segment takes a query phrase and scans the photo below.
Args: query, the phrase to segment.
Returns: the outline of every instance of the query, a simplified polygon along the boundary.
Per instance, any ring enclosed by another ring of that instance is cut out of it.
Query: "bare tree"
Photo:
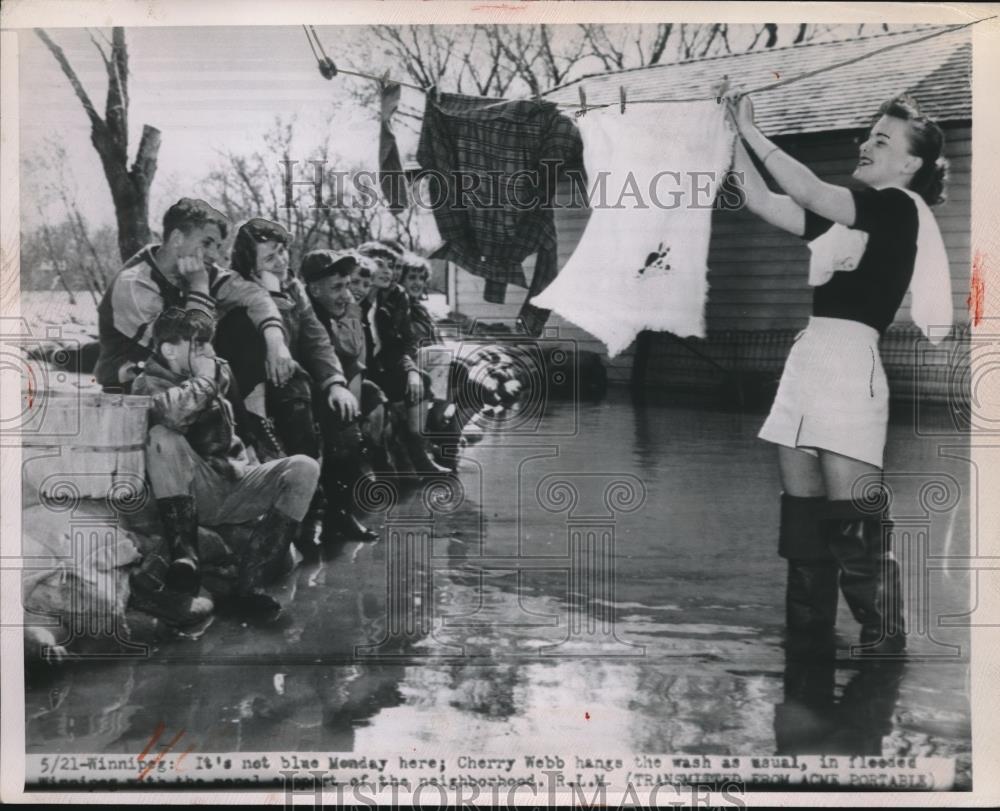
[[[31,230],[23,232],[21,238],[21,279],[23,288],[28,290],[51,289],[60,284],[69,294],[70,302],[74,304],[76,291],[87,291],[96,307],[105,288],[104,280],[93,256],[81,253],[79,227],[69,217],[54,222],[38,205],[39,224]],[[117,254],[116,236],[112,227],[106,226],[87,233],[86,237],[103,266]]]
[[[606,71],[621,70],[632,67],[658,64],[665,54],[675,28],[674,23],[664,23],[650,26],[642,24],[634,25],[609,26],[589,24],[580,24],[585,40],[589,46],[589,55],[598,60]]]
[[[147,217],[149,189],[155,174],[161,135],[158,129],[145,124],[134,162],[128,167],[128,110],[129,104],[128,81],[129,77],[128,56],[124,28],[114,27],[110,41],[105,42],[108,52],[91,33],[91,40],[98,51],[106,69],[108,85],[103,119],[98,112],[63,51],[42,28],[35,32],[53,55],[72,86],[91,123],[91,141],[100,158],[111,193],[116,214],[119,252],[124,261],[152,239]]]
[[[417,247],[415,210],[412,206],[397,217],[378,204],[378,192],[373,179],[366,200],[364,191],[358,192],[351,179],[359,176],[359,167],[347,166],[333,151],[328,137],[304,156],[295,146],[295,122],[277,118],[271,128],[261,136],[262,147],[247,154],[240,154],[231,151],[220,153],[218,164],[202,182],[205,193],[235,225],[251,217],[264,217],[283,224],[293,236],[292,263],[296,267],[302,255],[316,248],[349,249],[371,239],[384,237],[398,240],[412,248]],[[316,189],[312,184],[297,182],[286,190],[287,171],[298,181],[313,177],[311,168],[317,165],[323,168],[322,207],[316,208]]]
[[[502,26],[479,24],[470,26],[370,26],[356,49],[353,60],[378,74],[388,69],[395,78],[405,78],[424,88],[438,86],[454,92],[501,97],[512,95],[535,96],[566,81],[574,70],[592,58],[593,44],[588,43],[583,30],[578,26],[522,25]],[[358,86],[354,97],[366,106],[373,101],[377,88],[370,84]],[[403,116],[414,112],[401,109]]]
[[[63,143],[55,135],[42,140],[25,159],[26,198],[32,201],[40,224],[33,232],[38,247],[45,250],[35,258],[50,263],[51,268],[61,277],[65,276],[64,287],[78,290],[85,288],[98,298],[102,295],[112,274],[121,264],[114,240],[108,246],[104,229],[93,231],[78,206],[79,190]],[[39,269],[26,266],[26,272]]]
[[[765,23],[755,29],[752,39],[745,50],[753,50],[759,47],[772,48],[788,44],[793,45],[821,42],[828,42],[888,32],[892,30],[908,30],[919,26],[909,25],[894,25],[890,28],[888,23],[870,24],[862,24],[856,27],[848,25],[810,23],[800,23],[796,25]]]
[[[435,86],[461,93],[502,97],[535,96],[588,72],[605,72],[765,48],[858,36],[854,27],[805,23],[796,25],[762,24],[755,27],[724,24],[661,23],[657,24],[577,25],[370,26],[355,47],[353,58],[367,72],[378,74],[388,71],[395,78],[408,80],[424,88]],[[364,106],[373,108],[378,87],[373,83],[355,84],[354,98]],[[400,108],[400,116],[419,120],[419,110]]]

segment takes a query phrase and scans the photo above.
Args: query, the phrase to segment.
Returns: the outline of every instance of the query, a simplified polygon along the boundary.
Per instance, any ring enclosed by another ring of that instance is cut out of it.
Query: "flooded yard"
[[[202,752],[443,752],[604,751],[719,754],[842,753],[959,756],[959,787],[968,787],[971,750],[967,628],[962,627],[969,600],[970,574],[947,571],[942,561],[969,553],[968,464],[960,459],[964,438],[944,438],[952,456],[938,453],[938,442],[916,434],[906,414],[891,425],[887,474],[906,572],[910,653],[906,662],[861,668],[847,656],[858,629],[841,599],[838,661],[830,664],[786,662],[783,644],[784,562],[776,555],[779,487],[773,447],[754,438],[763,417],[665,405],[637,406],[618,393],[602,403],[552,405],[539,424],[498,431],[467,450],[456,481],[388,482],[365,496],[381,541],[348,545],[319,564],[298,567],[275,592],[287,608],[277,625],[258,629],[222,616],[198,639],[172,639],[141,657],[98,663],[78,662],[26,689],[27,753],[139,753],[159,724],[185,731],[185,739]]]

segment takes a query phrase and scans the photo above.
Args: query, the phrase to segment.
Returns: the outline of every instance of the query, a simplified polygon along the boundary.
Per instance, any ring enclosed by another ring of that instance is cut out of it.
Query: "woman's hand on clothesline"
[[[753,104],[750,97],[737,89],[726,93],[723,97],[730,119],[739,132],[744,135],[755,126]]]
[[[744,133],[755,127],[753,103],[749,95],[744,94],[740,96],[737,102],[736,117],[737,123],[740,131]]]

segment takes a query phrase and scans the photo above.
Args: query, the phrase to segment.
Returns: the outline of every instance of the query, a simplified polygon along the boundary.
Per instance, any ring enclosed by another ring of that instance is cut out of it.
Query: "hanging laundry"
[[[583,146],[579,132],[573,121],[560,113],[556,104],[535,100],[507,100],[450,94],[428,93],[417,159],[423,169],[431,173],[428,199],[433,201],[436,224],[444,243],[432,256],[452,261],[488,282],[483,297],[492,303],[503,303],[507,284],[529,287],[521,263],[529,255],[538,252],[529,295],[541,293],[558,273],[555,224],[552,210],[545,210],[555,194],[554,164],[579,170],[582,166]],[[526,303],[524,311],[534,324],[543,323],[548,314]],[[478,184],[476,191],[463,196],[459,183]]]
[[[401,85],[391,82],[383,82],[381,88],[379,153],[380,159],[379,180],[381,191],[390,211],[398,213],[406,209],[407,195],[401,161],[397,144],[391,126],[391,119],[400,104]]]
[[[591,202],[593,212],[579,244],[556,280],[530,303],[553,310],[603,341],[612,357],[626,348],[641,330],[667,330],[679,336],[705,336],[704,310],[708,289],[706,264],[715,195],[731,164],[735,135],[726,119],[724,106],[711,101],[631,108],[624,116],[616,109],[591,110],[579,121],[585,145],[585,166],[590,178],[599,178]]]

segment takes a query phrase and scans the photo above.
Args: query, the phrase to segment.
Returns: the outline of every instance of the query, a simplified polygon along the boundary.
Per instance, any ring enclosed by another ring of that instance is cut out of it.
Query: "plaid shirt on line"
[[[553,166],[583,170],[583,142],[574,121],[560,114],[555,103],[532,100],[506,100],[462,95],[428,93],[417,156],[422,169],[437,173],[431,176],[430,200],[435,201],[435,220],[444,244],[432,255],[451,261],[487,280],[485,300],[503,303],[506,283],[528,287],[521,263],[529,255],[538,252],[530,293],[539,294],[558,273],[554,216],[548,206],[555,194]],[[479,189],[467,195],[459,195],[459,174],[479,178]],[[549,169],[542,164],[551,161]]]

